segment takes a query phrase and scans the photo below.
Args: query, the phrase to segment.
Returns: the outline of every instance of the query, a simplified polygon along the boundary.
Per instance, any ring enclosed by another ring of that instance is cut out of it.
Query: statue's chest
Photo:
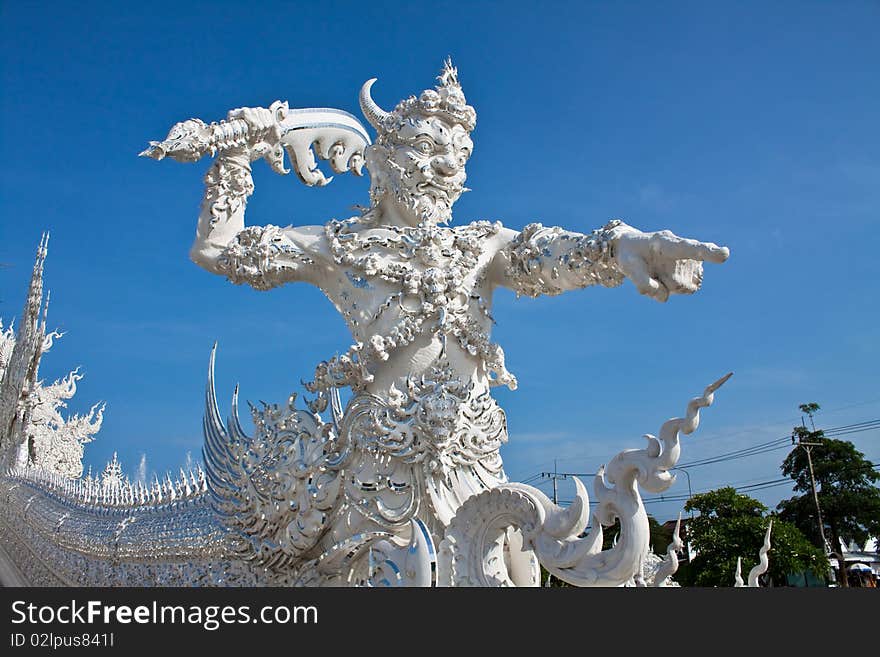
[[[329,223],[326,228],[327,243],[334,262],[335,283],[324,290],[347,321],[355,340],[346,353],[322,362],[316,368],[315,380],[305,386],[312,392],[345,386],[360,392],[373,382],[378,368],[400,350],[427,336],[439,339],[444,355],[447,343],[452,342],[476,361],[491,386],[504,384],[514,390],[517,381],[504,365],[503,350],[489,339],[491,324],[486,276],[497,248],[501,223],[478,222],[455,229],[436,227],[366,229],[355,221]]]
[[[493,255],[493,237],[498,231],[498,225],[486,222],[477,223],[458,228],[426,227],[399,229],[376,229],[354,233],[346,231],[342,223],[328,225],[328,243],[338,269],[334,289],[328,293],[355,333],[365,335],[406,318],[424,321],[435,317],[442,323],[448,318],[472,315],[474,319],[488,316],[488,305],[483,288],[485,274]]]

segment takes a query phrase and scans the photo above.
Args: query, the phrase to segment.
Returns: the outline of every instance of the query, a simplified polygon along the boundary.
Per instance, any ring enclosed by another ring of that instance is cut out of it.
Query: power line
[[[783,437],[757,444],[734,451],[680,464],[675,468],[686,472],[686,468],[693,468],[730,461],[773,451],[788,447],[792,437],[788,435]],[[521,482],[526,484],[537,482],[538,486],[553,482],[555,490],[557,480],[572,477],[594,477],[598,474],[594,472],[559,472],[555,470],[551,472],[546,471],[533,474]],[[880,418],[831,428],[823,431],[823,436],[831,437],[867,431],[880,428]],[[742,490],[755,491],[782,485],[787,482],[795,483],[790,478],[784,478],[733,488],[738,491]],[[690,492],[686,495],[665,496],[644,499],[644,504],[687,500],[693,496]],[[867,467],[876,469],[880,467],[869,462]],[[570,500],[559,502],[563,504],[571,504]]]
[[[747,491],[752,492],[758,490],[780,486],[786,483],[793,484],[794,482],[787,477],[782,479],[776,479],[740,487],[732,487],[737,491]],[[651,504],[681,501],[687,501],[691,496],[687,494],[677,494],[673,495],[661,495],[657,497],[649,498],[645,498],[642,500],[644,504]],[[572,504],[572,500],[562,500],[559,504],[564,506]],[[598,502],[590,500],[590,505],[596,505]]]
[[[746,452],[768,447],[767,451],[772,451],[773,444],[781,445],[790,441],[791,436],[789,434],[780,438],[725,454],[707,457],[677,466],[681,468],[688,467],[695,467],[705,461],[717,459],[728,456],[738,456],[741,452],[745,456],[750,456]],[[880,428],[880,418],[861,422],[824,429],[822,434],[826,437],[834,437],[857,433],[873,429]],[[731,433],[711,436],[710,439],[733,436],[753,431],[753,429],[745,429]],[[879,399],[854,404],[827,411],[828,413],[852,407],[873,403]],[[553,461],[582,461],[585,457],[563,457]],[[559,473],[571,476],[595,476],[596,473]],[[531,476],[530,481],[540,478],[546,473],[542,472]],[[700,443],[705,444],[706,439],[700,439]],[[525,481],[521,483],[529,483]]]
[[[765,421],[759,424],[747,428],[725,433],[717,434],[710,434],[705,436],[701,436],[700,442],[704,443],[722,438],[726,438],[756,431],[757,430],[775,427],[779,424],[784,424],[790,422],[796,422],[799,418],[792,418],[776,423],[772,423]],[[873,404],[880,402],[880,398],[877,398],[828,409],[822,408],[823,415],[828,415],[852,408],[862,406]],[[559,460],[576,460],[572,458]]]
[[[840,429],[846,429],[854,427],[859,427],[870,424],[876,424],[880,423],[880,419],[875,419],[873,420],[865,421],[848,425],[844,425],[837,427],[831,428],[824,432],[826,433]]]
[[[767,452],[779,449],[790,442],[792,436],[788,435],[777,439],[731,452],[688,462],[676,466],[680,468],[697,467],[726,461]],[[823,436],[832,437],[867,431],[873,429],[880,428],[880,418],[864,422],[832,428],[823,431]]]
[[[739,486],[729,486],[740,492],[752,492],[777,487],[787,483],[793,485],[795,483],[793,479],[787,477],[778,479],[770,480]],[[692,495],[682,493],[673,495],[662,495],[651,498],[645,498],[641,501],[646,504],[652,504],[682,501],[686,501],[692,497]],[[880,464],[875,464],[869,463],[864,465],[842,470],[846,472],[871,469],[880,471]],[[570,505],[573,500],[561,500],[559,504],[565,506]],[[590,505],[595,505],[599,503],[591,500]],[[719,486],[720,488],[727,487],[727,486]],[[715,489],[705,489],[706,491]]]
[[[762,447],[756,447],[713,457],[708,457],[704,459],[687,462],[676,466],[683,469],[685,469],[720,463],[774,451],[784,448],[790,448],[790,437],[777,440],[771,445],[766,445]]]
[[[844,431],[835,432],[826,434],[823,433],[825,437],[834,437],[867,431],[868,430],[880,428],[880,424],[879,424],[866,427]]]
[[[790,445],[791,437],[790,434],[783,437],[730,452],[707,457],[683,463],[676,466],[680,469],[699,467],[728,461],[778,450]],[[867,431],[873,429],[880,428],[880,418],[868,421],[830,428],[822,432],[825,437],[832,437]],[[573,476],[584,477],[596,476],[596,472],[586,473],[562,473],[558,472],[552,473],[546,471],[531,476],[528,481],[533,481],[537,478],[546,477],[556,477],[563,479]]]

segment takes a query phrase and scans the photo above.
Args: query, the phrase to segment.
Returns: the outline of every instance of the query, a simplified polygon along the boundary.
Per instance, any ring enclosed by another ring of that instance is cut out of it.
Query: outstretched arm
[[[314,256],[319,247],[323,231],[321,227],[280,228],[272,225],[244,227],[244,217],[248,200],[254,190],[250,163],[265,156],[276,171],[281,167],[278,125],[272,111],[262,108],[243,108],[229,112],[229,119],[243,118],[255,132],[265,132],[264,139],[252,146],[246,145],[222,151],[205,175],[205,190],[198,222],[196,237],[189,255],[195,263],[211,272],[223,275],[236,284],[248,284],[257,289],[265,290],[288,282],[300,280],[309,281],[314,274]]]
[[[517,294],[535,297],[543,294],[556,295],[568,290],[599,284],[608,287],[619,286],[626,277],[632,281],[640,293],[665,302],[671,294],[691,294],[701,286],[703,261],[724,262],[729,254],[728,248],[679,237],[668,231],[644,233],[616,219],[590,234],[582,234],[555,227],[545,227],[540,224],[530,224],[519,233],[511,233],[510,244],[500,252],[494,268],[494,277],[497,283],[514,290]]]

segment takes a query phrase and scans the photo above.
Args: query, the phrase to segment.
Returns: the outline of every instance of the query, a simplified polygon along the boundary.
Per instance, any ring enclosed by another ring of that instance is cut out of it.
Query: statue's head
[[[376,79],[365,82],[360,94],[360,102],[363,113],[377,132],[377,140],[365,153],[366,164],[371,176],[370,202],[374,208],[383,203],[393,203],[413,225],[421,222],[435,224],[450,221],[452,206],[465,190],[465,165],[473,147],[470,135],[476,124],[476,112],[466,101],[457,77],[457,71],[447,59],[436,88],[423,91],[419,97],[413,96],[402,101],[390,112],[381,109],[371,96],[371,88]]]

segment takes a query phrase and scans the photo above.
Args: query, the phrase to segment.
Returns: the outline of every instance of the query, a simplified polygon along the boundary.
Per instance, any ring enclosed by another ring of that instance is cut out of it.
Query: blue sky
[[[99,399],[108,402],[104,428],[86,451],[86,462],[100,468],[115,449],[130,473],[145,452],[149,471],[174,469],[200,450],[203,389],[210,346],[219,340],[217,378],[219,398],[227,400],[236,381],[246,399],[282,402],[325,359],[350,344],[342,322],[319,291],[298,285],[263,293],[233,286],[188,261],[207,161],[186,165],[135,157],[151,139],[162,139],[172,124],[185,118],[222,119],[229,108],[288,100],[292,107],[330,106],[356,113],[359,85],[375,75],[374,97],[386,107],[433,84],[443,59],[451,54],[478,119],[466,195],[455,207],[456,222],[495,218],[516,229],[536,220],[586,232],[617,216],[644,230],[662,229],[730,246],[732,257],[722,266],[708,265],[702,292],[660,304],[639,296],[629,282],[617,290],[591,289],[536,301],[497,294],[495,334],[521,387],[497,393],[508,414],[512,441],[502,450],[510,477],[519,481],[543,470],[590,472],[682,410],[687,400],[726,371],[735,371],[695,435],[684,439],[683,463],[784,437],[799,420],[798,403],[820,402],[820,426],[839,426],[880,417],[876,234],[880,204],[880,42],[880,6],[871,2],[677,3],[347,3],[38,3],[0,4],[0,200],[0,318],[19,316],[40,233],[52,230],[45,280],[52,293],[51,324],[68,332],[43,361],[42,375],[50,380],[81,364],[86,375],[71,408],[80,412]],[[306,224],[349,215],[352,204],[367,202],[368,179],[338,175],[327,188],[312,189],[257,164],[249,223]],[[784,449],[690,470],[694,491],[778,479]],[[876,430],[847,435],[870,459],[880,459],[880,433]],[[683,504],[679,501],[648,505],[661,520],[673,517]],[[783,485],[754,493],[771,506],[790,493]],[[687,493],[683,476],[668,494]]]

